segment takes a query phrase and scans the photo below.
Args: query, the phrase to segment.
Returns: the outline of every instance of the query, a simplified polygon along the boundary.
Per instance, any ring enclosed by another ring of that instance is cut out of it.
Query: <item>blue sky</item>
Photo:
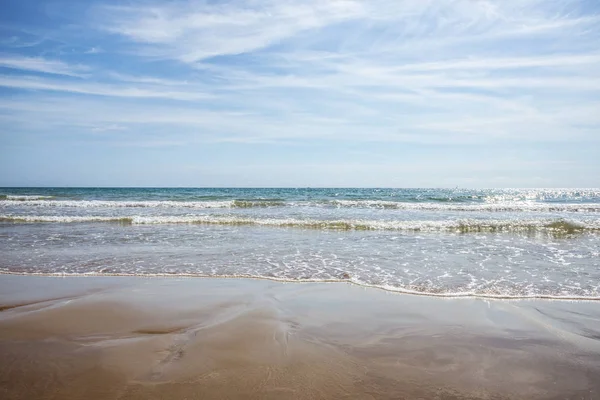
[[[4,0],[0,17],[0,186],[326,186],[460,187],[600,187],[600,3],[596,0],[292,0],[121,2]]]

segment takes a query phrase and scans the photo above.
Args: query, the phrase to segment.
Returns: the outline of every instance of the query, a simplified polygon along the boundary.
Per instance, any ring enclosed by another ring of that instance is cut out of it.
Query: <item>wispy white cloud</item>
[[[332,23],[348,20],[362,15],[364,6],[361,2],[349,0],[314,0],[303,2],[284,0],[266,0],[260,1],[216,3],[206,2],[180,3],[140,7],[132,6],[110,6],[100,7],[97,11],[99,26],[112,33],[124,36],[136,42],[149,45],[140,49],[147,54],[159,57],[175,58],[185,62],[193,62],[220,55],[242,54],[263,48],[294,36],[306,30],[324,27]]]
[[[183,80],[167,79],[154,76],[145,76],[125,74],[113,71],[108,71],[107,76],[113,79],[124,82],[135,83],[152,84],[164,86],[190,86],[194,84],[191,80]]]
[[[105,102],[99,99],[65,99],[58,97],[39,97],[36,103],[13,98],[9,101],[0,101],[0,114],[5,111],[7,123],[19,121],[20,125],[34,131],[41,128],[75,132],[79,135],[104,131],[127,131],[127,137],[143,145],[148,132],[156,132],[164,138],[175,139],[181,144],[208,143],[302,143],[306,141],[365,143],[474,144],[482,144],[497,140],[519,143],[590,141],[596,143],[600,140],[593,127],[600,123],[594,112],[600,105],[600,101],[571,109],[557,105],[544,112],[533,109],[507,109],[501,113],[496,110],[485,112],[486,105],[476,108],[477,100],[454,100],[454,107],[444,107],[446,100],[433,98],[431,106],[439,110],[428,114],[429,118],[404,112],[392,113],[381,120],[381,113],[373,112],[370,119],[367,111],[359,109],[349,101],[341,101],[335,107],[327,101],[319,102],[310,113],[288,105],[276,113],[269,112],[272,107],[262,99],[245,96],[239,102],[254,101],[257,108],[252,112],[197,108],[193,103],[158,104],[117,101]],[[466,110],[458,114],[455,110],[457,104]],[[585,122],[592,126],[578,126],[574,121]],[[119,133],[118,141],[126,139]],[[120,129],[103,129],[98,127],[108,127]]]
[[[137,48],[141,54],[171,58],[192,63],[215,56],[248,53],[285,42],[292,43],[296,49],[324,42],[344,52],[401,52],[405,49],[423,49],[431,45],[448,45],[455,41],[463,47],[465,43],[495,40],[504,37],[534,37],[545,34],[580,33],[600,22],[598,15],[581,15],[575,7],[578,2],[547,0],[506,0],[501,2],[484,0],[456,0],[444,2],[428,0],[397,1],[393,0],[327,0],[303,2],[291,0],[254,1],[218,3],[201,1],[135,6],[103,6],[96,9],[97,23],[101,28],[143,45]]]
[[[57,60],[51,60],[40,57],[27,57],[19,55],[0,54],[0,67],[24,71],[28,71],[40,73],[62,75],[77,77],[81,77],[85,75],[85,73],[90,71],[90,67],[79,64],[73,65]]]
[[[105,51],[100,48],[96,47],[92,47],[82,52],[85,54],[100,54],[104,52]]]
[[[41,44],[45,41],[45,39],[41,39],[33,41],[27,42],[21,41],[16,37],[13,36],[0,42],[3,46],[11,48],[16,48],[16,49],[32,47],[37,46]]]
[[[133,98],[165,99],[172,100],[182,100],[186,101],[195,100],[204,100],[210,98],[211,96],[198,90],[176,91],[162,87],[158,88],[149,85],[143,86],[127,86],[123,84],[100,83],[94,82],[85,82],[61,81],[36,77],[20,76],[4,76],[0,75],[0,86],[19,89],[35,90],[103,96]]]

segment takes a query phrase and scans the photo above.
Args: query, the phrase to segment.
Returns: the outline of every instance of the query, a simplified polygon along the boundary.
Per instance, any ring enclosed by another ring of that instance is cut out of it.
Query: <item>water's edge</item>
[[[79,278],[124,277],[145,279],[160,278],[176,279],[181,278],[206,279],[242,279],[274,281],[274,282],[298,284],[305,283],[344,283],[362,287],[375,289],[398,294],[431,297],[454,299],[475,299],[512,300],[532,300],[536,299],[545,300],[580,301],[600,301],[600,296],[595,297],[589,296],[570,296],[538,295],[515,295],[493,294],[463,293],[444,293],[422,292],[396,287],[380,285],[375,285],[359,282],[350,278],[346,279],[291,279],[263,276],[239,275],[234,274],[230,275],[181,274],[154,273],[150,274],[110,273],[49,273],[0,271],[0,275],[23,276],[30,276],[54,278]]]

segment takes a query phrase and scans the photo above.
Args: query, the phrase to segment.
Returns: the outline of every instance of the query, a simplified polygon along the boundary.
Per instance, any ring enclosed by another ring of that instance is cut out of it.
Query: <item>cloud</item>
[[[24,71],[49,74],[62,75],[76,77],[82,77],[85,73],[90,71],[90,67],[81,64],[73,65],[57,60],[51,60],[40,57],[27,57],[19,55],[0,54],[0,67]]]
[[[38,77],[14,76],[0,76],[0,86],[11,88],[29,90],[36,90],[69,93],[88,95],[132,98],[160,99],[179,100],[187,101],[196,100],[204,100],[212,96],[197,90],[191,90],[181,91],[166,89],[163,87],[157,88],[150,85],[142,86],[126,86],[122,84],[87,82],[60,81]]]
[[[287,104],[274,114],[270,105],[264,98],[245,96],[237,100],[241,103],[254,101],[254,112],[233,111],[233,103],[229,110],[200,108],[193,103],[140,103],[133,99],[124,99],[107,102],[97,98],[80,99],[39,96],[33,104],[25,97],[16,97],[0,102],[0,117],[4,114],[4,126],[18,125],[27,131],[48,130],[75,133],[80,141],[91,133],[97,133],[105,127],[104,131],[117,131],[116,142],[127,140],[143,145],[146,140],[175,142],[185,145],[204,143],[296,143],[412,143],[426,145],[457,144],[481,144],[497,142],[520,143],[543,143],[585,141],[598,143],[597,127],[600,122],[594,111],[600,107],[600,101],[581,107],[567,108],[556,106],[543,111],[509,108],[502,112],[478,104],[477,98],[452,100],[431,98],[428,106],[439,110],[427,114],[429,118],[404,112],[395,115],[391,113],[382,119],[380,110],[362,110],[350,101],[340,101],[336,104],[326,99],[316,103],[309,113]],[[456,113],[456,107],[465,109]],[[580,125],[584,120],[589,126]]]
[[[84,54],[99,54],[104,52],[105,51],[97,47],[92,47],[84,51]]]
[[[99,6],[94,13],[99,27],[141,45],[138,52],[149,56],[171,58],[190,63],[218,56],[248,53],[283,43],[290,43],[296,47],[316,44],[314,35],[321,35],[316,39],[347,52],[401,52],[405,49],[423,49],[432,45],[436,47],[501,39],[505,37],[534,37],[545,34],[572,32],[579,33],[588,28],[593,29],[600,20],[597,15],[581,14],[576,8],[570,9],[568,1],[542,0],[507,0],[500,2],[484,0],[458,0],[443,2],[428,0],[373,0],[369,1],[351,0],[321,0],[317,1],[259,0],[218,3],[201,1],[131,6]]]
[[[120,73],[112,71],[108,71],[107,76],[118,81],[134,83],[152,84],[164,86],[189,86],[194,84],[188,80],[182,80],[168,79],[152,76],[148,76],[132,75]]]
[[[361,2],[346,0],[314,0],[302,2],[286,0],[214,3],[198,2],[137,7],[133,6],[100,6],[96,11],[99,26],[109,32],[126,37],[135,42],[148,45],[141,50],[149,55],[160,57],[171,57],[189,63],[220,55],[232,55],[245,53],[264,48],[311,29],[317,29],[333,23],[348,20],[362,15],[363,6]]]

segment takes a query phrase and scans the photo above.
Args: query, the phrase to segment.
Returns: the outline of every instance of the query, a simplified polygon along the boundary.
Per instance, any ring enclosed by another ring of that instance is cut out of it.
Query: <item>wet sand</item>
[[[539,300],[446,299],[396,294],[342,283],[286,283],[244,279],[108,278],[60,278],[0,275],[0,399],[444,399],[600,399],[600,303]]]

